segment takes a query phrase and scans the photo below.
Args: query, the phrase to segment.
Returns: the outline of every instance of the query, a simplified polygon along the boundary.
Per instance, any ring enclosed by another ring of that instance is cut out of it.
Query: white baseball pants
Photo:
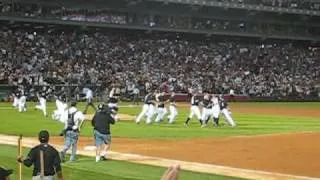
[[[148,104],[144,104],[142,107],[142,110],[138,116],[136,120],[137,123],[139,123],[143,117],[147,115],[148,110],[149,106]]]
[[[25,96],[21,96],[19,100],[19,105],[18,106],[19,112],[25,112],[26,110],[26,97]]]
[[[220,110],[220,109],[219,105],[214,105],[212,108],[212,114],[213,118],[219,118]]]
[[[169,120],[169,122],[170,124],[174,122],[175,119],[178,114],[176,106],[172,105],[170,105],[169,108],[170,115],[168,116]]]
[[[36,105],[36,109],[42,110],[42,111],[45,117],[46,115],[47,117],[46,106],[46,99],[42,98],[39,99],[40,104],[38,105]]]
[[[196,116],[199,120],[201,119],[201,115],[200,110],[198,106],[192,106],[191,105],[190,110],[189,118],[192,119],[195,114]]]
[[[161,121],[162,119],[163,121],[163,118],[167,112],[167,109],[165,108],[160,107],[162,108],[157,108],[157,113],[156,111],[157,116],[155,120],[156,123],[157,121],[157,123]]]
[[[14,97],[12,106],[15,108],[18,108],[19,106],[19,98],[15,97]]]
[[[154,116],[155,112],[155,108],[153,104],[150,104],[148,107],[147,114],[147,118],[146,123],[149,124],[152,122],[152,117]]]
[[[231,113],[227,110],[229,109],[224,108],[223,110],[222,108],[222,113],[224,116],[227,123],[233,127],[237,126],[236,125],[230,114]]]
[[[202,110],[201,119],[203,123],[204,125],[206,121],[211,115],[212,113],[212,108],[208,109],[209,108],[203,108]]]

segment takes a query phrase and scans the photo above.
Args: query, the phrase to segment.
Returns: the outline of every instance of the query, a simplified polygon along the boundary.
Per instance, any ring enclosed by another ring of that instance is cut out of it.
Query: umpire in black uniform
[[[18,157],[18,162],[22,163],[29,168],[32,164],[34,167],[33,172],[33,176],[32,180],[41,180],[39,179],[48,180],[53,180],[55,179],[54,175],[57,174],[58,178],[62,180],[64,179],[62,173],[61,162],[58,151],[52,146],[48,144],[49,140],[49,132],[45,130],[43,130],[39,132],[39,138],[40,144],[31,149],[29,153],[26,158],[20,157]],[[41,170],[41,166],[43,167],[43,170]],[[41,165],[41,160],[43,164]],[[43,157],[41,157],[42,155],[43,153]]]
[[[107,151],[110,149],[111,145],[111,137],[110,124],[114,124],[115,122],[115,117],[117,113],[118,109],[117,107],[109,108],[107,107],[103,104],[99,104],[98,109],[98,110],[95,114],[92,121],[92,125],[94,128],[94,134],[96,149],[96,162],[100,161],[101,160],[105,160],[107,157]]]

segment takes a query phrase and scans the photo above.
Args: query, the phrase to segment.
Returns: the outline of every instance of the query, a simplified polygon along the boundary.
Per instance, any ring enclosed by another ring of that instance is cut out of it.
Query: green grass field
[[[109,180],[159,180],[165,169],[159,167],[136,164],[123,161],[119,161],[109,160],[104,162],[96,163],[92,157],[83,157],[82,155],[76,163],[67,163],[63,164],[63,172],[66,180],[81,180],[79,179],[88,180],[106,179]],[[17,179],[17,170],[18,166],[16,162],[16,156],[17,148],[10,146],[0,145],[0,155],[1,165],[6,167],[10,167],[15,170],[12,179]],[[180,175],[181,179],[186,180],[193,180],[197,179],[210,180],[235,180],[240,178],[227,177],[223,176],[217,176],[208,174],[189,172],[191,171],[181,171]],[[32,168],[23,167],[23,179],[31,179]],[[24,149],[25,155],[29,150]]]
[[[306,117],[286,117],[282,115],[277,116],[273,115],[243,114],[233,113],[233,116],[238,125],[235,129],[225,126],[218,128],[200,128],[199,122],[195,120],[191,121],[190,128],[184,128],[183,123],[188,115],[188,107],[178,109],[180,110],[175,124],[169,124],[165,123],[158,125],[159,124],[147,125],[142,122],[139,126],[132,121],[121,121],[112,127],[112,133],[113,137],[125,137],[163,139],[174,139],[204,137],[212,137],[244,135],[252,135],[278,133],[309,131],[320,131],[319,121],[318,118]],[[0,132],[2,133],[16,135],[21,133],[25,136],[35,136],[40,129],[49,129],[52,135],[58,135],[63,127],[63,124],[53,120],[49,117],[47,118],[43,117],[41,112],[33,110],[34,104],[29,104],[29,111],[25,113],[19,113],[10,107],[10,104],[0,104],[0,113],[1,121]],[[320,107],[320,103],[274,103],[273,105],[270,103],[253,103],[249,105],[255,106],[269,107],[267,106],[290,107],[292,106],[301,108],[316,107]],[[137,115],[141,109],[137,107],[122,107],[119,112],[131,115]],[[90,122],[86,122],[82,129],[81,136],[92,136],[92,129]],[[52,103],[48,105],[48,110],[49,114],[53,111],[54,107]],[[83,104],[79,104],[79,109],[83,109]],[[247,107],[249,103],[245,103]]]
[[[186,139],[202,137],[212,137],[216,138],[229,136],[248,135],[255,135],[292,132],[311,131],[320,132],[320,122],[318,118],[306,117],[300,117],[277,115],[232,113],[239,127],[233,128],[225,126],[218,128],[208,127],[210,128],[200,128],[199,123],[195,120],[191,121],[190,128],[184,128],[183,123],[188,114],[188,107],[179,108],[179,114],[177,118],[176,123],[171,125],[166,123],[149,125],[142,123],[139,126],[132,121],[121,121],[112,127],[112,133],[113,137],[129,137],[151,139]],[[93,163],[92,158],[82,157],[79,162],[71,164],[66,164],[63,166],[67,179],[101,179],[102,175],[106,179],[159,179],[165,168],[162,168],[135,164],[126,162],[116,161],[109,161],[97,164]],[[50,131],[51,135],[58,135],[64,124],[51,120],[50,116],[46,118],[42,116],[42,112],[34,110],[34,103],[28,103],[28,112],[24,113],[19,113],[11,107],[11,104],[5,103],[0,103],[0,118],[1,120],[0,133],[14,135],[22,134],[25,136],[36,136],[40,129],[46,129]],[[244,103],[242,105],[266,108],[271,107],[315,108],[320,107],[320,103]],[[17,164],[15,161],[16,152],[16,148],[4,145],[0,145],[0,161],[3,166],[16,168]],[[234,179],[228,177],[203,174],[183,171],[181,175],[181,179]],[[136,107],[124,107],[120,109],[120,113],[135,115],[139,114],[140,108]],[[89,122],[85,122],[81,134],[83,136],[92,136],[92,128]],[[48,103],[48,113],[51,114],[54,109],[54,103]],[[24,169],[24,176],[30,179],[31,169]],[[84,109],[83,104],[79,104],[79,109]],[[16,179],[14,175],[12,179]]]

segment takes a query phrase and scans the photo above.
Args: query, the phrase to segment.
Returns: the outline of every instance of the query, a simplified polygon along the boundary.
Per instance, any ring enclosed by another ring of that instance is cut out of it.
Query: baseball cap
[[[13,170],[11,169],[7,169],[3,167],[0,167],[0,179],[4,179],[3,178],[8,176],[12,174],[13,172]]]
[[[49,132],[46,130],[41,130],[39,133],[39,141],[42,143],[48,142],[49,138]]]

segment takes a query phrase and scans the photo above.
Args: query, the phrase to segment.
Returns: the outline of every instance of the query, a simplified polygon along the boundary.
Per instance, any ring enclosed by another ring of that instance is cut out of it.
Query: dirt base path
[[[221,165],[240,168],[261,170],[266,171],[307,176],[320,177],[320,144],[316,143],[320,141],[320,133],[299,133],[295,134],[290,134],[272,135],[248,137],[215,138],[195,139],[191,141],[183,140],[178,141],[170,140],[149,140],[122,138],[113,138],[112,150],[119,152],[135,154],[139,154],[186,161]],[[80,140],[80,147],[93,146],[93,139],[81,137]],[[54,143],[61,144],[62,140],[59,136],[52,139]]]
[[[274,173],[253,170],[234,168],[209,164],[199,163],[166,159],[155,157],[124,153],[110,152],[110,157],[111,159],[128,161],[136,163],[167,167],[173,164],[180,164],[183,169],[188,170],[205,173],[219,174],[222,175],[232,176],[250,179],[278,180],[320,180],[316,178],[307,177],[303,176],[295,176],[286,174]],[[18,137],[14,136],[0,135],[0,144],[16,145]],[[80,147],[77,154],[80,154],[94,157],[95,155],[94,151],[85,150],[84,146],[87,142],[84,138],[80,143]],[[35,138],[23,138],[23,147],[32,147],[39,143],[37,141]],[[52,138],[52,142],[56,147],[60,149],[62,144],[61,138]],[[117,143],[123,142],[130,146],[130,143],[135,144],[135,143],[128,139],[119,139]],[[206,156],[204,154],[208,154],[207,158],[208,157],[212,157],[209,153],[205,153],[203,151],[200,157]],[[183,152],[190,152],[188,151],[180,151]]]

